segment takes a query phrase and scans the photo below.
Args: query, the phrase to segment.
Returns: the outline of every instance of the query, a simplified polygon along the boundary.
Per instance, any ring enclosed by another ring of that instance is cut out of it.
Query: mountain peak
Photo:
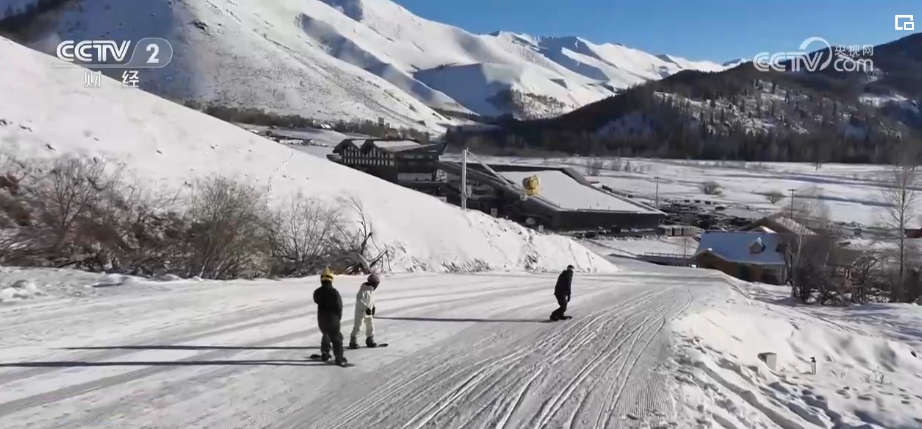
[[[364,7],[363,0],[320,0],[324,3],[340,11],[340,12],[356,21],[362,21],[364,18]]]
[[[194,2],[177,2],[172,11],[156,0],[139,5],[121,0],[95,0],[84,7],[63,9],[61,14],[44,14],[23,37],[31,42],[50,35],[67,39],[182,37],[185,43],[177,44],[171,66],[151,73],[141,88],[165,97],[233,106],[246,106],[274,113],[296,114],[319,120],[342,119],[384,119],[396,125],[441,131],[456,124],[457,118],[488,117],[509,114],[522,118],[555,116],[608,97],[625,88],[661,78],[684,69],[711,69],[719,64],[665,61],[641,50],[610,44],[596,44],[576,35],[542,36],[498,30],[489,35],[473,34],[458,27],[421,18],[391,0],[348,0],[236,2],[221,0],[232,7],[226,10],[188,6]],[[205,30],[188,22],[199,22],[219,31]],[[55,45],[35,48],[53,55]],[[260,16],[259,23],[237,16]],[[277,7],[286,2],[299,7]]]

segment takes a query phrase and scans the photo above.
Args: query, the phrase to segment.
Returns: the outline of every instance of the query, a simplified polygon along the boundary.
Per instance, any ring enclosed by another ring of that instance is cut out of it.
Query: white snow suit
[[[354,326],[350,338],[357,339],[362,329],[363,322],[366,326],[366,338],[373,339],[374,335],[374,331],[373,316],[367,312],[375,307],[375,288],[366,282],[360,288],[356,298],[354,321]]]

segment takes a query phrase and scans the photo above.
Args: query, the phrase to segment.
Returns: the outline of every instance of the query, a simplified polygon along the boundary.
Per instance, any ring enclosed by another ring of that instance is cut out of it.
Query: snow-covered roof
[[[336,147],[333,152],[336,153],[341,153],[345,148],[350,147],[364,151],[369,151],[374,148],[389,152],[398,152],[420,148],[428,146],[413,140],[405,139],[394,140],[386,139],[343,139]]]
[[[366,144],[388,152],[396,152],[418,148],[422,146],[420,143],[412,140],[368,140]]]
[[[706,231],[701,234],[697,254],[708,252],[728,262],[758,265],[785,265],[783,254],[778,249],[782,235],[762,232],[736,231]],[[762,250],[757,252],[752,251],[756,245]]]
[[[592,210],[640,213],[657,213],[653,208],[638,204],[603,191],[588,184],[581,183],[574,178],[559,170],[530,170],[526,171],[501,171],[500,175],[518,185],[526,177],[537,176],[539,181],[538,190],[538,195],[562,209],[571,210]]]
[[[792,233],[805,235],[810,234],[811,235],[815,233],[809,228],[781,212],[767,216],[769,217],[765,218],[783,227]]]
[[[783,212],[778,212],[767,216],[763,217],[754,221],[746,227],[741,230],[746,231],[759,231],[777,233],[792,233],[802,235],[813,235],[816,233],[808,227],[789,217]]]
[[[344,139],[338,144],[333,148],[333,153],[341,154],[344,149],[351,146],[355,149],[360,149],[363,144],[364,144],[365,140],[363,139]]]

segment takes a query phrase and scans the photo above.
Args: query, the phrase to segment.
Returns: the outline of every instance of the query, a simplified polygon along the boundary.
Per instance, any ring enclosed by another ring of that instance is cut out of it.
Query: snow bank
[[[613,254],[618,256],[633,257],[641,256],[648,253],[673,254],[691,256],[695,254],[699,243],[692,237],[678,237],[662,236],[660,237],[638,238],[599,238],[583,241],[584,244],[590,242],[594,246],[600,249],[596,251],[604,254]]]
[[[883,329],[868,323],[843,322],[852,316],[854,309],[837,308],[805,309],[751,299],[746,292],[716,300],[676,321],[673,327],[682,338],[678,358],[679,370],[680,400],[699,421],[712,421],[729,428],[776,426],[784,428],[917,428],[922,426],[922,332],[917,330],[913,339],[895,337],[891,329]],[[900,314],[917,322],[922,321],[922,309],[916,306],[898,305],[889,307],[885,313]],[[759,356],[763,353],[775,353],[774,368]],[[738,290],[743,291],[738,282],[733,282]]]
[[[217,173],[267,189],[266,204],[276,204],[297,193],[324,199],[351,196],[361,202],[375,229],[375,244],[392,248],[395,253],[390,265],[394,271],[432,270],[445,271],[480,269],[505,270],[558,270],[570,263],[582,270],[600,272],[617,270],[610,263],[567,238],[539,234],[508,221],[498,220],[478,212],[464,212],[439,200],[267,140],[239,128],[105,78],[101,88],[83,88],[84,69],[60,67],[60,61],[0,38],[0,57],[8,60],[0,72],[0,140],[5,148],[23,157],[53,157],[69,153],[97,157],[120,163],[153,186],[175,190],[201,177]]]
[[[42,294],[33,281],[24,279],[12,283],[9,287],[0,286],[0,302],[22,300],[31,298]]]

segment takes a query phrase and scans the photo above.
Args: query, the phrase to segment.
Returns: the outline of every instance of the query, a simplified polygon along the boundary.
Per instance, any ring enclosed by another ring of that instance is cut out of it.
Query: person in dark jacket
[[[318,307],[317,317],[320,330],[322,334],[321,347],[321,360],[326,361],[330,359],[331,348],[337,365],[345,365],[347,361],[344,356],[343,347],[343,337],[340,327],[343,309],[341,295],[333,286],[333,273],[327,268],[321,273],[321,286],[314,291],[313,298]]]
[[[556,321],[569,318],[571,317],[564,314],[567,309],[568,302],[570,301],[572,280],[574,267],[572,265],[568,265],[565,271],[560,274],[556,283],[554,293],[559,306],[550,316],[550,321]]]

